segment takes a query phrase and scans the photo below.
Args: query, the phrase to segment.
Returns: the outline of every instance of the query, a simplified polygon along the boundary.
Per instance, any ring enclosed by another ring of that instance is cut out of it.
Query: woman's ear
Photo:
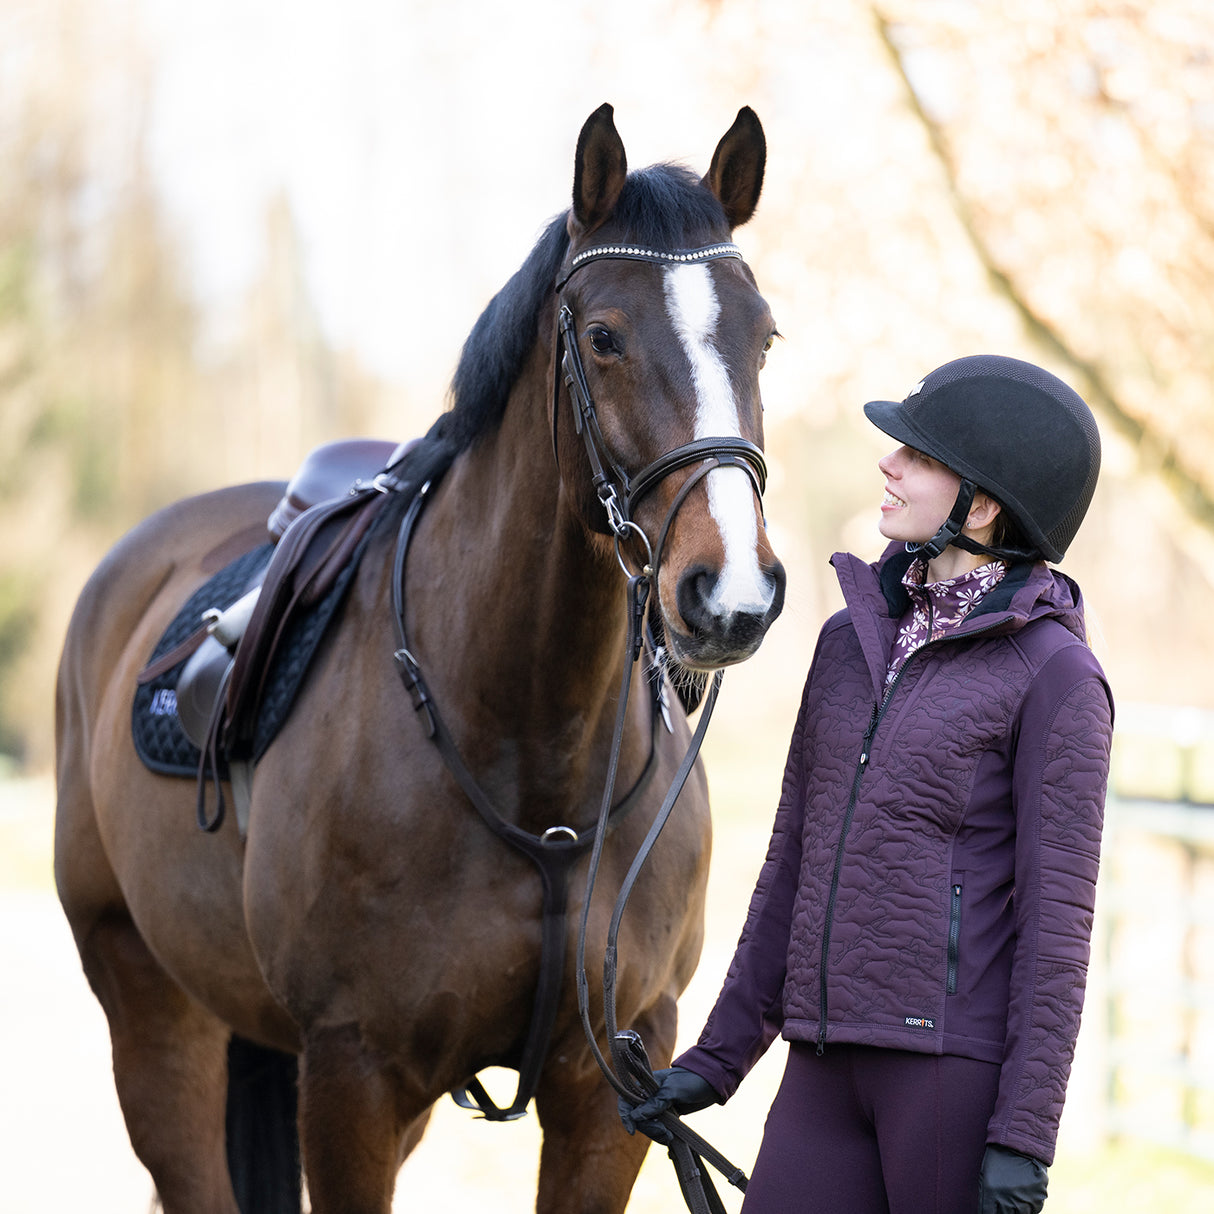
[[[979,532],[991,526],[1001,511],[1000,504],[984,492],[976,491],[966,522],[966,530],[973,532]]]

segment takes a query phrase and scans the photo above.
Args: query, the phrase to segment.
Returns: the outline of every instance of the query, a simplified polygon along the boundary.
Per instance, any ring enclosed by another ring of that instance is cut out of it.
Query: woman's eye
[[[607,354],[615,351],[615,345],[613,337],[610,331],[602,327],[595,327],[590,329],[588,334],[591,345],[595,352],[601,354]]]

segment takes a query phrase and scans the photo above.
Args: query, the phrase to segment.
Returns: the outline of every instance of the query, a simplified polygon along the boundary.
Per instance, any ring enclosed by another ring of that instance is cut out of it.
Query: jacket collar
[[[900,619],[910,605],[910,597],[903,583],[906,573],[917,554],[906,550],[904,545],[893,545],[876,565],[879,584],[890,614],[894,619]],[[1037,564],[1028,560],[1010,563],[1004,578],[973,608],[972,616],[1008,611],[1017,594],[1028,582]]]
[[[881,689],[898,624],[909,604],[909,595],[900,582],[914,557],[901,542],[892,543],[877,562],[870,564],[847,552],[836,553],[831,560],[876,688]],[[973,610],[950,639],[959,639],[976,632],[1013,633],[1034,619],[1052,616],[1083,640],[1086,636],[1080,588],[1068,577],[1042,562],[1023,561],[1011,564],[1004,578]]]

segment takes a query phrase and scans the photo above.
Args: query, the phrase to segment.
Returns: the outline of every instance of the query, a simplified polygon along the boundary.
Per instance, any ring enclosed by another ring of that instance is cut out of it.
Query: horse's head
[[[553,424],[558,460],[575,508],[590,529],[615,536],[618,548],[640,564],[651,564],[669,649],[682,665],[700,671],[741,661],[753,653],[782,607],[785,576],[765,534],[761,497],[764,475],[759,374],[776,331],[771,313],[729,236],[754,213],[762,183],[766,144],[757,116],[744,108],[718,145],[704,180],[667,165],[628,176],[624,149],[607,104],[586,120],[576,152],[573,205],[568,218],[569,249],[560,276]]]

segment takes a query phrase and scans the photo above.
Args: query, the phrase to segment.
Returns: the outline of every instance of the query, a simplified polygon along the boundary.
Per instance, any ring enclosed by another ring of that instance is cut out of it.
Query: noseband
[[[768,473],[761,448],[740,436],[703,437],[673,448],[631,476],[613,458],[604,440],[578,348],[575,320],[571,307],[562,300],[558,315],[553,396],[552,420],[554,456],[557,452],[560,383],[566,384],[573,410],[575,430],[583,438],[597,494],[606,511],[608,527],[615,538],[618,556],[620,543],[631,534],[638,536],[649,555],[643,572],[655,578],[666,538],[679,507],[696,483],[716,467],[737,466],[747,473],[761,503]],[[739,247],[728,242],[684,251],[665,251],[619,245],[593,246],[577,254],[556,284],[558,299],[575,271],[594,261],[608,259],[641,261],[663,265],[697,264],[728,258],[742,259]],[[652,548],[642,529],[632,520],[637,505],[666,475],[692,464],[701,465],[677,493]]]

